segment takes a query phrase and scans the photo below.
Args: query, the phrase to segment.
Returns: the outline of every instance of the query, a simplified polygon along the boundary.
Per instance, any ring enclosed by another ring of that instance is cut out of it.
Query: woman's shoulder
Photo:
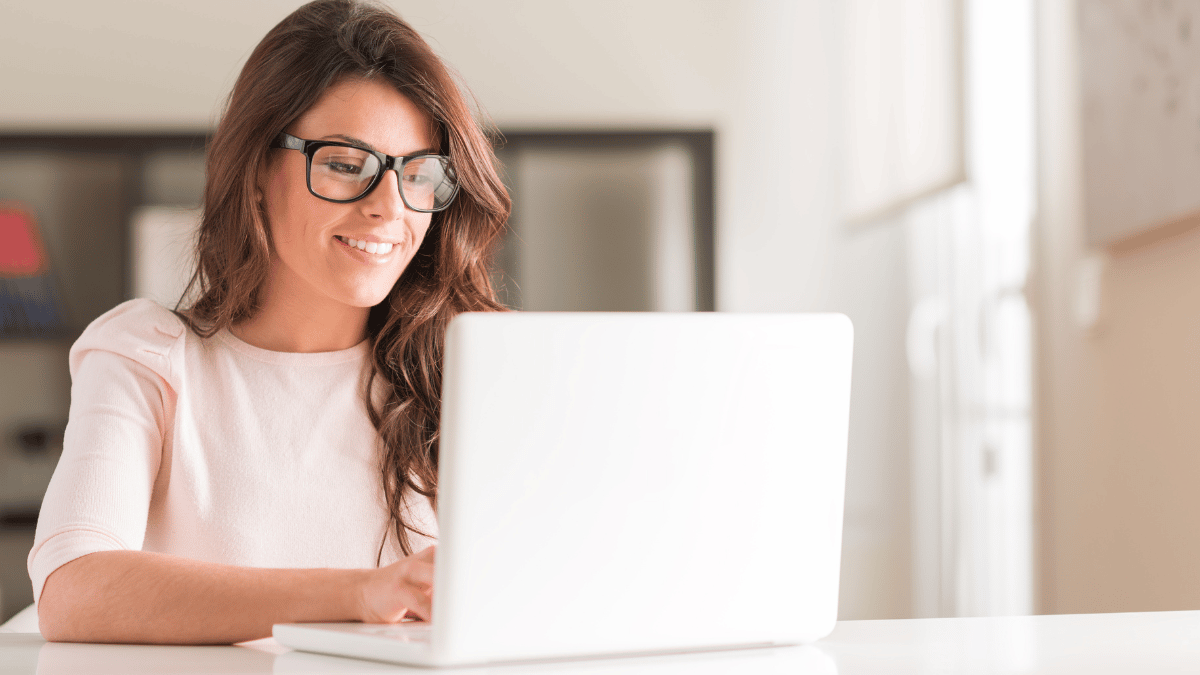
[[[118,305],[93,321],[84,331],[71,348],[70,357],[71,372],[75,372],[86,354],[95,351],[111,352],[142,363],[163,374],[169,370],[173,351],[179,346],[188,330],[182,319],[173,312],[148,299],[133,299]]]

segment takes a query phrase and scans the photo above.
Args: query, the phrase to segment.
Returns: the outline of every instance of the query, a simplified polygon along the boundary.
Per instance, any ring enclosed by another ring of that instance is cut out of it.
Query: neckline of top
[[[363,359],[368,355],[370,339],[366,339],[347,349],[324,352],[285,352],[268,350],[246,343],[235,335],[226,327],[218,331],[214,336],[219,339],[227,346],[235,351],[261,362],[286,365],[300,365],[311,366],[344,363]]]

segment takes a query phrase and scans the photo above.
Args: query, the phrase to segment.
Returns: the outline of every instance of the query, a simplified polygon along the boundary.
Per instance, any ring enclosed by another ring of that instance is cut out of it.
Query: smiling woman
[[[269,32],[247,60],[209,147],[197,268],[184,302],[171,311],[143,299],[123,303],[92,323],[71,350],[72,401],[63,454],[45,499],[29,564],[42,632],[51,641],[222,643],[265,637],[275,622],[429,619],[432,594],[442,343],[448,320],[462,311],[499,310],[487,268],[509,212],[510,200],[497,176],[493,149],[442,63],[410,27],[384,7],[347,0],[320,0],[303,6]]]

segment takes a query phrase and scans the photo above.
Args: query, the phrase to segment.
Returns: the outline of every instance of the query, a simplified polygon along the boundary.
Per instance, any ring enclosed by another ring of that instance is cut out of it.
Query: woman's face
[[[274,246],[269,299],[318,307],[332,302],[364,309],[383,301],[423,241],[432,215],[409,210],[402,201],[395,171],[388,171],[373,191],[359,201],[346,204],[331,203],[311,195],[306,184],[306,155],[291,149],[272,149],[267,168],[259,182]],[[388,84],[351,79],[331,87],[314,106],[285,131],[304,140],[331,140],[355,144],[398,157],[435,151],[431,118]],[[349,240],[385,245],[373,254],[349,245]]]

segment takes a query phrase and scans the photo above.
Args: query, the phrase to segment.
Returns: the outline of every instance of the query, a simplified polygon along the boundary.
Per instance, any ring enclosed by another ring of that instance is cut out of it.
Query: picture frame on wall
[[[1200,94],[1200,3],[1140,3],[1105,0],[1082,0],[1078,6],[1083,205],[1087,244],[1121,249],[1137,246],[1200,226]]]

